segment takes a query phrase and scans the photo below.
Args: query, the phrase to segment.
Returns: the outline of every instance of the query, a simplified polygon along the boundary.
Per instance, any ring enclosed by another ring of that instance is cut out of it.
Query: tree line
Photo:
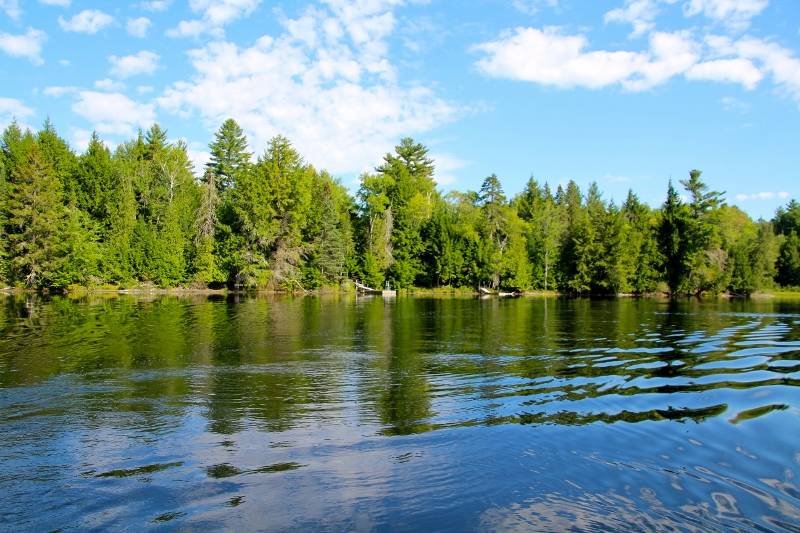
[[[271,138],[263,153],[254,159],[243,131],[233,119],[226,120],[215,134],[203,176],[195,177],[185,142],[171,142],[158,124],[112,150],[94,133],[84,153],[76,154],[48,120],[39,132],[24,131],[14,122],[3,131],[0,158],[0,278],[6,286],[41,289],[141,285],[310,290],[356,278],[373,287],[482,287],[513,290],[555,290],[572,294],[654,293],[689,294],[728,292],[741,295],[778,286],[800,286],[800,204],[793,200],[769,221],[753,220],[737,207],[725,204],[723,193],[710,190],[696,169],[681,183],[683,198],[671,181],[662,207],[650,208],[631,191],[621,205],[604,200],[596,183],[583,193],[574,181],[554,189],[531,178],[521,193],[509,199],[496,175],[485,178],[479,191],[441,193],[435,186],[434,165],[426,147],[406,137],[373,172],[363,174],[355,196],[326,172],[310,166],[284,136]]]

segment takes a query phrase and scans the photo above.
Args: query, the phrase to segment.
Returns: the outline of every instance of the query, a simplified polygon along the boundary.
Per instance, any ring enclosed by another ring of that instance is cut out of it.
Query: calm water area
[[[92,296],[76,298],[0,295],[0,531],[98,530],[509,531],[800,531],[800,301],[704,301],[531,299],[215,296]]]

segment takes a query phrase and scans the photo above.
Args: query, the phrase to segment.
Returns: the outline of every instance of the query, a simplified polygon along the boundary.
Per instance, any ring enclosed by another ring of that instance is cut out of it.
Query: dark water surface
[[[648,300],[462,299],[402,298],[97,298],[78,300],[4,297],[0,307],[0,529],[20,531],[61,529],[400,530],[725,530],[800,531],[800,302],[665,302]]]

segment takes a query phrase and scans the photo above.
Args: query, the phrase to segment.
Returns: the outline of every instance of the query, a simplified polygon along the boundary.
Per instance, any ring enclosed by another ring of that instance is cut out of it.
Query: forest
[[[167,132],[157,124],[112,150],[94,133],[84,153],[76,153],[47,120],[39,132],[24,131],[14,122],[3,131],[0,158],[0,285],[13,288],[61,291],[79,288],[126,288],[143,286],[301,291],[340,286],[355,278],[373,287],[414,288],[487,288],[523,291],[557,291],[567,294],[750,294],[757,291],[800,286],[800,204],[793,200],[770,220],[754,220],[704,183],[700,170],[692,170],[677,184],[669,182],[664,203],[658,209],[646,205],[631,191],[620,205],[604,199],[596,183],[583,192],[574,181],[554,189],[531,178],[521,194],[508,198],[497,175],[486,176],[479,191],[441,193],[434,180],[434,164],[426,147],[406,137],[372,172],[363,174],[355,197],[330,174],[307,163],[286,137],[275,136],[255,159],[243,130],[230,118],[221,125],[209,146],[211,155],[202,176],[195,176],[184,142],[169,142]]]

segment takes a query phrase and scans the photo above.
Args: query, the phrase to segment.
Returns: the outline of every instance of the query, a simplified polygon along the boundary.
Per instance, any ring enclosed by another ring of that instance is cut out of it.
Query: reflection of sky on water
[[[795,477],[800,467],[799,330],[783,313],[719,313],[736,305],[685,304],[692,312],[660,313],[666,304],[649,301],[598,302],[549,300],[543,301],[417,300],[401,298],[386,304],[381,300],[247,299],[242,302],[172,299],[38,304],[23,318],[9,301],[0,316],[0,425],[4,437],[0,445],[0,518],[33,529],[73,526],[105,529],[160,524],[194,528],[269,529],[320,528],[356,530],[485,529],[597,529],[706,530],[710,528],[787,529],[800,521],[800,495]]]

